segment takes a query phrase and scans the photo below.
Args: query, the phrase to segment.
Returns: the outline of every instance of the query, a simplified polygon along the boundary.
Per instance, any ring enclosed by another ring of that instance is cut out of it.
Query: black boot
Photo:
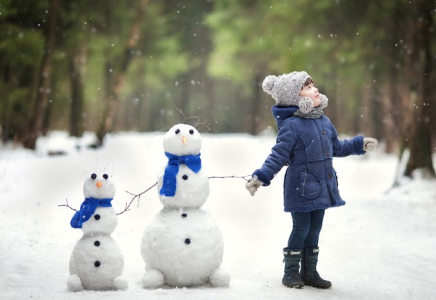
[[[298,250],[285,248],[283,249],[284,255],[284,261],[285,265],[284,272],[284,276],[282,282],[285,286],[293,288],[302,288],[304,285],[300,278],[299,270],[302,253],[301,249],[296,249]]]
[[[301,279],[305,285],[323,289],[327,289],[332,286],[331,282],[326,280],[322,279],[316,269],[318,259],[319,247],[313,248],[303,248],[303,254],[301,272]]]

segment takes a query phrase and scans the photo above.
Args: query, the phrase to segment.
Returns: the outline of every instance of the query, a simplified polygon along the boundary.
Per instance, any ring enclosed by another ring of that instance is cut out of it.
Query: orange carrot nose
[[[97,187],[101,187],[102,186],[102,182],[100,181],[99,181],[96,183]]]
[[[183,144],[187,144],[187,139],[184,135],[182,138],[182,142]]]

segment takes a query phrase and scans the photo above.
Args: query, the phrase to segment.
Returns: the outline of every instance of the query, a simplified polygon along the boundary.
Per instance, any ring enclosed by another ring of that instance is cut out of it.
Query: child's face
[[[299,94],[299,96],[303,97],[307,97],[311,98],[314,103],[314,107],[317,107],[321,104],[320,97],[318,90],[314,85],[313,83],[312,83],[308,85],[304,87],[303,87]]]

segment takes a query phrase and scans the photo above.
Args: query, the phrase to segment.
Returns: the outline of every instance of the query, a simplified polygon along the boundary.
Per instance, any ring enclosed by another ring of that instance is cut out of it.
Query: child
[[[254,172],[246,187],[253,197],[260,186],[268,186],[270,182],[283,166],[288,165],[284,181],[284,210],[291,213],[293,221],[293,228],[289,238],[287,247],[283,249],[285,266],[282,283],[289,287],[301,288],[305,285],[326,289],[332,286],[331,282],[321,278],[316,269],[319,249],[318,242],[323,220],[325,209],[345,205],[339,194],[336,172],[332,165],[332,156],[343,157],[353,154],[361,155],[368,151],[373,151],[377,144],[377,140],[361,136],[357,136],[349,140],[338,141],[336,129],[328,118],[324,116],[323,109],[327,107],[328,99],[323,95],[319,93],[311,78],[306,72],[302,71],[277,76],[271,75],[266,77],[262,85],[263,89],[274,98],[277,104],[271,108],[278,127],[278,134],[275,145],[262,167]],[[302,261],[300,273],[300,261]]]

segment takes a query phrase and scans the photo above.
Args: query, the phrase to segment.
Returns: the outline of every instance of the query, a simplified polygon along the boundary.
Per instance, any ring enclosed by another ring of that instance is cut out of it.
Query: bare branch
[[[193,125],[196,129],[201,128],[201,131],[206,132],[210,132],[211,130],[209,127],[210,123],[207,122],[207,119],[203,119],[203,120],[198,116],[194,116],[186,117],[182,110],[176,107],[176,110],[182,115],[184,119],[182,123],[185,124],[186,122],[187,121],[191,119],[195,119],[197,120],[195,125]]]
[[[138,194],[135,194],[128,191],[124,191],[127,193],[133,196],[134,196],[128,204],[126,201],[125,208],[122,212],[116,214],[119,215],[120,215],[124,213],[125,212],[130,210],[130,207],[133,202],[136,198],[138,199],[138,203],[137,207],[139,207],[139,201],[141,196],[157,185],[157,182],[150,187],[144,191]]]
[[[77,212],[78,211],[70,206],[69,205],[67,198],[66,200],[66,204],[58,205],[58,207],[67,207],[71,209],[72,210]]]
[[[238,179],[240,178],[246,180],[244,181],[248,181],[247,177],[248,178],[252,176],[251,175],[239,176],[235,176],[231,175],[233,176],[212,176],[208,178],[211,179],[221,179],[234,178],[238,178]]]

